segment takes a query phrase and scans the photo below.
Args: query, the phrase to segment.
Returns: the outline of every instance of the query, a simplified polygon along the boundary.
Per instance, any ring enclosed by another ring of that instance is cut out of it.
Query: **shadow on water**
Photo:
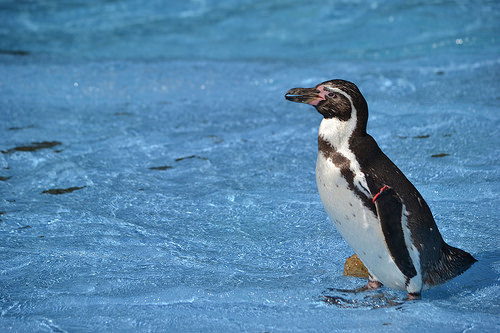
[[[405,301],[398,299],[397,295],[394,295],[389,292],[380,290],[372,291],[362,291],[358,292],[353,290],[347,290],[341,289],[329,288],[320,295],[320,301],[330,305],[336,306],[340,308],[354,309],[361,308],[369,308],[373,309],[382,308],[395,307],[400,310]]]

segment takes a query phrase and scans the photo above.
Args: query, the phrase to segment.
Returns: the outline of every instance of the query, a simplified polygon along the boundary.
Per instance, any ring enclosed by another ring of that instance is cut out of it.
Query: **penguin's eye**
[[[328,96],[331,98],[337,98],[338,96],[338,94],[333,92],[329,92],[331,93],[328,93]]]

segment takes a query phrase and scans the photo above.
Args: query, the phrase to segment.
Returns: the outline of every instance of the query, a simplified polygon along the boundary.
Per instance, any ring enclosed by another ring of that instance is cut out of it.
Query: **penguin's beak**
[[[312,105],[316,105],[319,99],[323,99],[320,93],[322,92],[316,88],[292,88],[285,94],[285,98],[290,101],[301,103],[304,103]]]

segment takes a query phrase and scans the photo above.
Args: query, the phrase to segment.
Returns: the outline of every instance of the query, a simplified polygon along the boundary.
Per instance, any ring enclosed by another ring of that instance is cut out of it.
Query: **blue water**
[[[369,332],[496,332],[500,330],[500,197],[500,44],[500,3],[496,1],[241,1],[91,1],[0,1],[0,147],[0,273],[0,332],[149,332],[305,332],[328,331]],[[361,279],[342,276],[344,260],[353,253],[328,220],[317,194],[314,175],[317,129],[322,117],[309,106],[288,103],[282,96],[291,87],[313,85],[332,78],[350,79],[359,86],[370,106],[369,132],[424,195],[447,242],[473,254],[479,261],[462,276],[424,293],[422,301],[404,302],[405,293],[385,288],[360,295],[335,294],[329,288],[356,288],[365,282]],[[324,303],[321,296],[334,294],[345,299],[337,305]],[[74,187],[80,188],[59,195],[41,192]]]

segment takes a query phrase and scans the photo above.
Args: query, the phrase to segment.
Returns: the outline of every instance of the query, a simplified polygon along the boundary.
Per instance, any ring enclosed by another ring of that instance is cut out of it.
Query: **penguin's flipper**
[[[385,240],[391,256],[399,269],[405,276],[408,281],[417,274],[415,267],[409,253],[405,240],[403,228],[404,218],[403,205],[401,199],[391,187],[385,186],[372,198]]]

